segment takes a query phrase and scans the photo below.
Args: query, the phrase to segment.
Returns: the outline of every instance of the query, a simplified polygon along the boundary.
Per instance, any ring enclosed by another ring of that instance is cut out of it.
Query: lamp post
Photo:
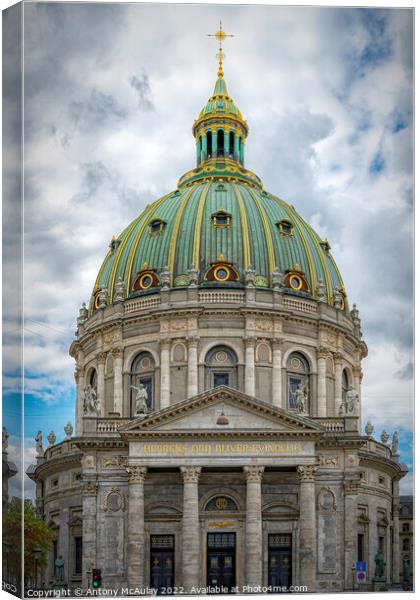
[[[32,552],[34,559],[35,580],[35,586],[34,584],[35,589],[37,589],[38,583],[38,566],[39,560],[41,556],[41,549],[38,547],[34,547],[32,551]]]
[[[355,591],[355,580],[356,570],[356,566],[353,562],[352,568],[351,566],[352,575],[353,587],[353,591]]]

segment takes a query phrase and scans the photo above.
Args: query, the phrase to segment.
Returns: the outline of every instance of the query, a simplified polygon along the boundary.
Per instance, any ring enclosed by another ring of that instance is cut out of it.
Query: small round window
[[[297,275],[293,275],[290,279],[290,285],[292,289],[296,290],[300,290],[302,287],[303,283],[302,279],[298,276]]]
[[[221,281],[226,281],[229,277],[229,272],[226,268],[222,267],[219,267],[215,272],[215,276],[216,280]]]
[[[149,274],[145,274],[140,280],[139,284],[142,289],[146,289],[150,288],[153,282],[152,276]]]

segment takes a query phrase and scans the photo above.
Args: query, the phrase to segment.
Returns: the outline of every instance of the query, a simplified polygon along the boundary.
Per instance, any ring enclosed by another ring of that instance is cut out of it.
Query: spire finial
[[[218,77],[222,79],[224,74],[223,69],[223,60],[225,57],[222,46],[223,41],[228,37],[234,37],[234,34],[228,34],[223,31],[222,24],[222,20],[220,23],[219,30],[214,34],[207,34],[211,37],[215,37],[219,44],[219,50],[216,56],[219,61]]]

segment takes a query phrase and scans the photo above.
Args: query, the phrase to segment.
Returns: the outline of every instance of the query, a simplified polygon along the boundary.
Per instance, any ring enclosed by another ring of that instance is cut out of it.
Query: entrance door
[[[150,567],[151,572],[150,581],[150,586],[158,591],[156,593],[166,595],[173,594],[174,586],[174,535],[151,535]]]
[[[282,587],[289,588],[292,584],[291,580],[292,572],[292,558],[291,535],[269,534],[269,541],[268,566],[268,584],[271,593],[280,593]]]
[[[233,593],[236,579],[235,563],[236,533],[208,533],[207,544],[207,585],[210,589],[210,593],[218,593],[222,594]]]

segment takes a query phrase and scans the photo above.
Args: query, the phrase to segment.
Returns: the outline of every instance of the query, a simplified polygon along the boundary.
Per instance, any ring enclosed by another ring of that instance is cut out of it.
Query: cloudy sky
[[[412,15],[411,10],[181,5],[38,4],[25,4],[25,279],[25,324],[26,410],[25,433],[32,456],[36,431],[41,428],[45,437],[52,428],[62,440],[65,422],[74,420],[74,364],[67,352],[75,331],[75,319],[82,300],[88,302],[93,283],[112,236],[117,235],[151,201],[175,188],[179,176],[194,165],[195,151],[190,125],[212,91],[217,71],[216,42],[205,35],[215,31],[221,18],[226,31],[236,36],[226,41],[225,75],[229,90],[250,125],[245,164],[263,179],[266,189],[292,204],[331,245],[333,255],[342,273],[349,299],[359,306],[369,357],[364,361],[363,416],[373,422],[377,437],[383,429],[399,431],[403,461],[411,466],[413,409],[412,294],[413,183],[412,178]],[[17,377],[13,364],[14,330],[13,315],[5,314],[8,350],[5,381],[12,399]],[[4,415],[14,443],[18,431],[8,412]],[[411,492],[411,475],[402,485],[403,492]]]

